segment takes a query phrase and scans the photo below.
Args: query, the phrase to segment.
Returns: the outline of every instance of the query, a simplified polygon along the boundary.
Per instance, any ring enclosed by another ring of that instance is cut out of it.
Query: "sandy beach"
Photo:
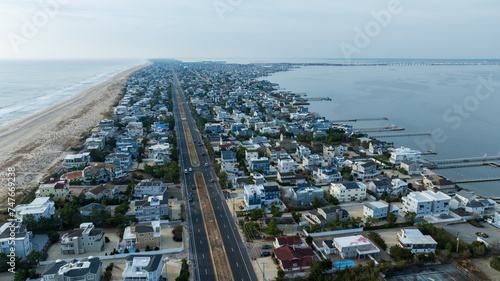
[[[119,95],[127,80],[134,73],[152,63],[147,63],[116,74],[105,81],[78,94],[71,98],[37,113],[7,125],[0,128],[0,187],[0,207],[5,209],[7,200],[7,181],[12,182],[12,175],[7,176],[7,172],[15,168],[16,197],[22,197],[21,194],[25,194],[32,188],[38,185],[40,180],[55,167],[59,165],[67,154],[74,153],[69,150],[70,146],[76,144],[83,134],[88,132],[98,124],[111,109],[114,103],[119,100]]]

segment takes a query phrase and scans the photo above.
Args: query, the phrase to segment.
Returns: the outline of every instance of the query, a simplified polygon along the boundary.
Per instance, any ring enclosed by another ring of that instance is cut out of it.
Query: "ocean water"
[[[394,141],[395,146],[403,146],[424,151],[431,149],[439,154],[424,156],[429,159],[442,159],[498,155],[500,151],[500,127],[498,123],[500,119],[500,65],[441,65],[437,66],[424,65],[420,66],[308,66],[285,72],[279,72],[263,78],[279,85],[283,89],[299,93],[306,93],[308,97],[330,97],[332,101],[310,102],[309,111],[317,112],[329,120],[388,117],[389,121],[368,121],[347,123],[359,128],[393,125],[405,127],[405,131],[388,133],[419,132],[434,132],[433,138],[426,136],[414,137],[380,138],[386,141]],[[471,168],[436,170],[436,172],[452,180],[492,177],[500,177],[500,168],[483,166]],[[487,182],[483,183],[460,184],[465,188],[484,196],[500,197],[500,182]],[[374,135],[383,133],[369,133]]]
[[[145,60],[126,60],[0,60],[0,127],[35,113],[69,98],[105,80],[115,74],[132,67],[145,63]]]

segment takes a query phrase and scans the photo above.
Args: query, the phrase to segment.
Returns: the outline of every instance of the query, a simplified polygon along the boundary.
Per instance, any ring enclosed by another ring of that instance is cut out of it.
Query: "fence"
[[[331,231],[325,232],[309,233],[304,229],[303,231],[306,236],[316,237],[327,236],[343,234],[358,232],[362,232],[363,230],[363,228],[357,228],[355,229],[350,229]]]

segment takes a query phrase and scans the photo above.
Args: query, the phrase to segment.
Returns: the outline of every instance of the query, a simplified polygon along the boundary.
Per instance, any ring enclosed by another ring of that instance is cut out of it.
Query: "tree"
[[[249,185],[255,184],[255,182],[252,176],[249,176],[246,181],[246,184]]]
[[[394,213],[389,213],[386,219],[388,226],[392,227],[396,223],[397,219],[396,215],[392,214]]]
[[[261,208],[256,208],[258,209],[254,209],[249,212],[249,216],[252,221],[254,221],[259,219],[265,217],[265,214],[263,209]]]
[[[181,272],[179,276],[174,280],[177,281],[188,281],[189,279],[190,274],[189,271],[188,264],[186,259],[183,259],[182,261]]]
[[[413,259],[413,254],[411,250],[409,249],[405,249],[396,245],[395,245],[390,248],[390,255],[394,260],[399,261],[409,261]]]
[[[269,235],[273,236],[277,236],[282,235],[283,231],[279,229],[277,224],[276,221],[272,220],[271,220],[268,225],[266,230],[264,232]]]
[[[275,217],[281,217],[282,215],[278,207],[273,205],[272,207],[271,205],[271,212],[274,218]]]
[[[55,231],[49,231],[47,234],[49,239],[51,243],[57,243],[59,241],[60,237],[59,233]]]
[[[312,202],[312,204],[314,208],[318,208],[320,204],[319,201],[318,197],[316,196],[314,196]]]
[[[219,175],[219,183],[221,187],[221,188],[225,188],[227,187],[228,175],[225,171],[221,171]]]
[[[291,211],[292,218],[294,219],[296,223],[299,223],[300,221],[300,219],[302,215],[301,213],[298,213],[294,211]]]
[[[124,254],[129,253],[128,247],[127,249],[126,247],[123,253],[126,253]]]
[[[145,250],[146,252],[151,251],[151,249],[149,245],[146,245]]]
[[[309,232],[313,233],[318,232],[321,230],[321,226],[318,224],[313,224],[311,227]]]
[[[278,281],[286,281],[285,274],[285,272],[283,270],[279,269],[277,273],[277,276],[275,280]]]
[[[387,246],[384,240],[380,235],[381,234],[371,231],[370,231],[368,235],[369,239],[373,241],[374,243],[385,251],[387,248]]]
[[[308,280],[313,281],[326,281],[333,280],[333,276],[326,272],[329,270],[333,267],[333,262],[329,259],[325,259],[320,261],[316,261],[314,260],[310,262],[310,273],[308,279]]]
[[[305,239],[305,240],[307,244],[311,244],[313,241],[313,237],[311,236],[307,236]]]
[[[404,217],[407,222],[413,225],[415,222],[417,215],[415,212],[410,212],[406,213]]]
[[[493,256],[490,261],[490,266],[495,269],[495,270],[500,271],[500,256]]]
[[[181,242],[182,241],[182,237],[183,227],[182,225],[176,225],[172,231],[173,235],[173,240],[177,242]]]
[[[376,219],[370,216],[368,216],[367,218],[366,216],[364,227],[370,227],[379,221],[377,220],[379,219]]]

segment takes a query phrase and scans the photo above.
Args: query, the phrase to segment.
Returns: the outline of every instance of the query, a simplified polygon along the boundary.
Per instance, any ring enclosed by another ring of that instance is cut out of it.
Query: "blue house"
[[[251,171],[256,170],[262,170],[263,173],[269,173],[270,169],[270,163],[268,158],[264,157],[256,159],[251,159],[249,162],[249,168]]]

